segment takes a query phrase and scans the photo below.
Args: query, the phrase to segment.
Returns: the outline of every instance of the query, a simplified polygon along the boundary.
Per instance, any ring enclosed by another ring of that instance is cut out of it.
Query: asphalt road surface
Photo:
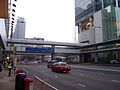
[[[72,66],[72,70],[68,73],[60,73],[52,72],[51,69],[47,68],[46,64],[41,64],[43,63],[36,65],[21,65],[18,67],[20,67],[24,69],[29,72],[28,73],[29,77],[33,77],[36,76],[53,86],[59,90],[120,90],[120,67],[118,68],[106,66],[100,67],[102,66],[97,66],[79,65],[75,66],[77,65]]]

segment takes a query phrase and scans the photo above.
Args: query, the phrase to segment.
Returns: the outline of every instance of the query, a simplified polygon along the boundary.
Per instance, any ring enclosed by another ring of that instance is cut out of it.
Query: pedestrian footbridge
[[[80,52],[80,50],[81,44],[77,43],[72,43],[60,42],[46,41],[38,40],[24,39],[8,39],[7,44],[10,45],[11,45],[17,48],[16,51],[16,52],[27,53],[37,53],[35,54],[42,53],[49,53],[64,54],[79,54]],[[54,50],[51,50],[52,49]]]

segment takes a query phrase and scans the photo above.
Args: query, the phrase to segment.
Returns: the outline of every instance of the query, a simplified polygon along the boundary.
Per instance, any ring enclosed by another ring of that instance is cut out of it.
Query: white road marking
[[[84,87],[86,87],[86,85],[78,83],[80,84],[77,85]]]
[[[120,83],[120,81],[118,80],[112,80],[112,82],[115,82]]]
[[[58,78],[57,74],[56,76],[55,74],[54,77]]]
[[[110,69],[106,69],[98,68],[86,67],[74,66],[71,67],[77,68],[88,69],[94,70],[98,70],[109,71],[120,72],[120,70]]]
[[[44,84],[50,87],[54,90],[58,90],[58,89],[44,81],[38,77],[36,76],[34,76],[34,77]]]

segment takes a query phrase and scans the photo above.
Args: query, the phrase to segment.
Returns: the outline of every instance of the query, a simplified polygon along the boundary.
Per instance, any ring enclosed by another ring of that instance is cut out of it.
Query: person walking
[[[2,72],[2,64],[0,62],[0,72]]]
[[[10,62],[8,65],[8,71],[9,69],[8,76],[12,76],[11,75],[12,66]]]

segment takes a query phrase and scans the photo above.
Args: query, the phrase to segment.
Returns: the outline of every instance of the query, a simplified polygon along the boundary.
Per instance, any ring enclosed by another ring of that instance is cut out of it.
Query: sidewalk
[[[15,80],[14,75],[11,75],[9,78],[8,74],[8,70],[2,70],[2,72],[0,72],[0,90],[15,90]]]

